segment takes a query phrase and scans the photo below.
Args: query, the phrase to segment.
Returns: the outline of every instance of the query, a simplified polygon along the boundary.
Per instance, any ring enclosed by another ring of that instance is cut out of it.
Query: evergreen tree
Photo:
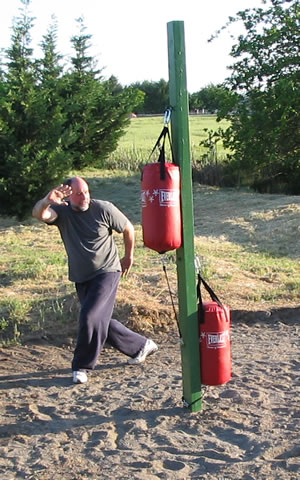
[[[29,10],[30,0],[21,0],[23,6],[20,16],[13,20],[11,45],[5,52],[7,62],[0,67],[0,213],[24,218],[30,213],[34,201],[63,179],[73,167],[80,169],[87,166],[100,166],[102,161],[116,148],[118,140],[123,133],[138,96],[137,92],[130,88],[122,88],[114,77],[104,81],[100,76],[100,71],[96,69],[93,57],[88,55],[91,35],[86,35],[82,19],[79,19],[80,32],[72,38],[75,51],[70,72],[64,73],[60,63],[62,57],[56,52],[56,21],[51,24],[41,43],[42,51],[42,58],[37,60],[33,58],[30,34],[34,19],[30,15]]]
[[[52,16],[52,23],[49,27],[47,33],[44,35],[40,45],[42,49],[43,53],[43,57],[36,62],[37,70],[39,76],[39,80],[42,85],[46,85],[50,88],[52,87],[56,87],[57,81],[61,76],[63,72],[63,68],[60,64],[63,57],[56,51],[57,39],[57,22],[55,16]]]
[[[97,69],[96,62],[93,57],[87,53],[92,46],[91,40],[93,35],[85,33],[87,29],[84,23],[84,19],[81,17],[76,20],[78,29],[78,34],[73,36],[71,39],[71,42],[75,51],[75,56],[71,57],[71,62],[73,66],[73,71],[76,76],[78,81],[84,82],[87,76],[89,76],[92,78],[98,78],[101,71]]]
[[[79,27],[79,34],[72,37],[71,41],[76,54],[71,58],[72,66],[72,71],[64,76],[64,86],[63,95],[66,106],[67,124],[72,131],[75,139],[69,150],[72,156],[73,165],[74,169],[82,169],[88,166],[96,166],[100,167],[102,163],[116,147],[118,141],[129,121],[129,115],[137,101],[137,92],[129,88],[122,88],[114,77],[104,81],[100,76],[100,71],[96,69],[93,57],[88,54],[91,44],[91,36],[85,33],[86,28],[81,17],[77,20]]]
[[[1,159],[0,182],[0,213],[14,215],[23,218],[31,211],[33,198],[40,196],[45,189],[59,179],[69,168],[68,162],[60,142],[62,135],[63,122],[59,111],[54,111],[52,107],[53,101],[49,92],[37,74],[36,62],[32,59],[32,55],[30,31],[33,25],[33,20],[28,11],[30,0],[22,0],[23,7],[20,16],[13,22],[12,45],[6,50],[7,60],[4,87],[6,92],[5,99],[0,102],[0,153]]]

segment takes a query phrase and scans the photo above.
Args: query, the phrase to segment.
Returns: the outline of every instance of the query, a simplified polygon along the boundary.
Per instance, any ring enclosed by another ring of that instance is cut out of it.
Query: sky
[[[230,49],[235,42],[231,35],[235,37],[244,30],[236,25],[230,32],[223,32],[214,42],[208,43],[210,36],[226,23],[229,16],[234,16],[237,11],[262,6],[262,0],[105,0],[31,0],[30,11],[35,20],[31,33],[34,54],[38,57],[40,53],[38,46],[52,21],[51,16],[55,15],[58,27],[57,38],[57,50],[66,57],[72,53],[70,37],[77,34],[76,18],[83,17],[87,33],[92,35],[90,53],[96,57],[98,66],[103,68],[102,75],[107,79],[113,74],[123,86],[146,80],[157,82],[162,78],[168,81],[168,49],[167,22],[184,21],[187,83],[187,89],[191,94],[208,85],[222,82],[229,74],[227,67],[231,64]],[[11,43],[11,29],[13,18],[19,16],[19,8],[23,6],[20,0],[0,0],[1,9],[0,26],[0,48],[7,48]]]

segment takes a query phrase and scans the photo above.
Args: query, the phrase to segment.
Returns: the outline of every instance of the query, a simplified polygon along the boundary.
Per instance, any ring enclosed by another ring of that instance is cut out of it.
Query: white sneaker
[[[153,353],[158,350],[158,347],[152,340],[148,339],[147,340],[144,346],[135,357],[128,360],[128,364],[134,365],[135,364],[139,364],[144,362],[147,356]]]
[[[88,378],[86,372],[82,371],[73,371],[73,383],[80,384],[86,383],[88,380]]]

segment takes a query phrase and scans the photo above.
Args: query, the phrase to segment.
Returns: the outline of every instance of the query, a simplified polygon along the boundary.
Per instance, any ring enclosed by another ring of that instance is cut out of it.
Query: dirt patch
[[[0,349],[0,381],[1,417],[0,432],[0,478],[32,480],[42,480],[173,479],[290,480],[298,478],[300,456],[299,445],[299,413],[297,397],[299,386],[299,325],[296,320],[299,311],[293,315],[289,312],[284,316],[272,311],[273,321],[262,312],[233,312],[232,344],[233,378],[229,383],[218,387],[203,387],[203,410],[192,414],[183,405],[180,347],[176,330],[154,336],[160,350],[143,365],[132,367],[127,365],[125,356],[107,347],[100,357],[98,365],[85,385],[72,385],[70,376],[71,346],[59,347],[45,343]]]

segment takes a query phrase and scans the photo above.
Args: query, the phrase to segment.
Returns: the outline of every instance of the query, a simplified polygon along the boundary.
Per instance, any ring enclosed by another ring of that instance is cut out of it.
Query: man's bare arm
[[[125,252],[124,257],[120,260],[122,268],[122,275],[126,276],[129,272],[133,263],[134,254],[135,238],[135,234],[133,225],[128,220],[128,222],[123,232],[123,237]]]

